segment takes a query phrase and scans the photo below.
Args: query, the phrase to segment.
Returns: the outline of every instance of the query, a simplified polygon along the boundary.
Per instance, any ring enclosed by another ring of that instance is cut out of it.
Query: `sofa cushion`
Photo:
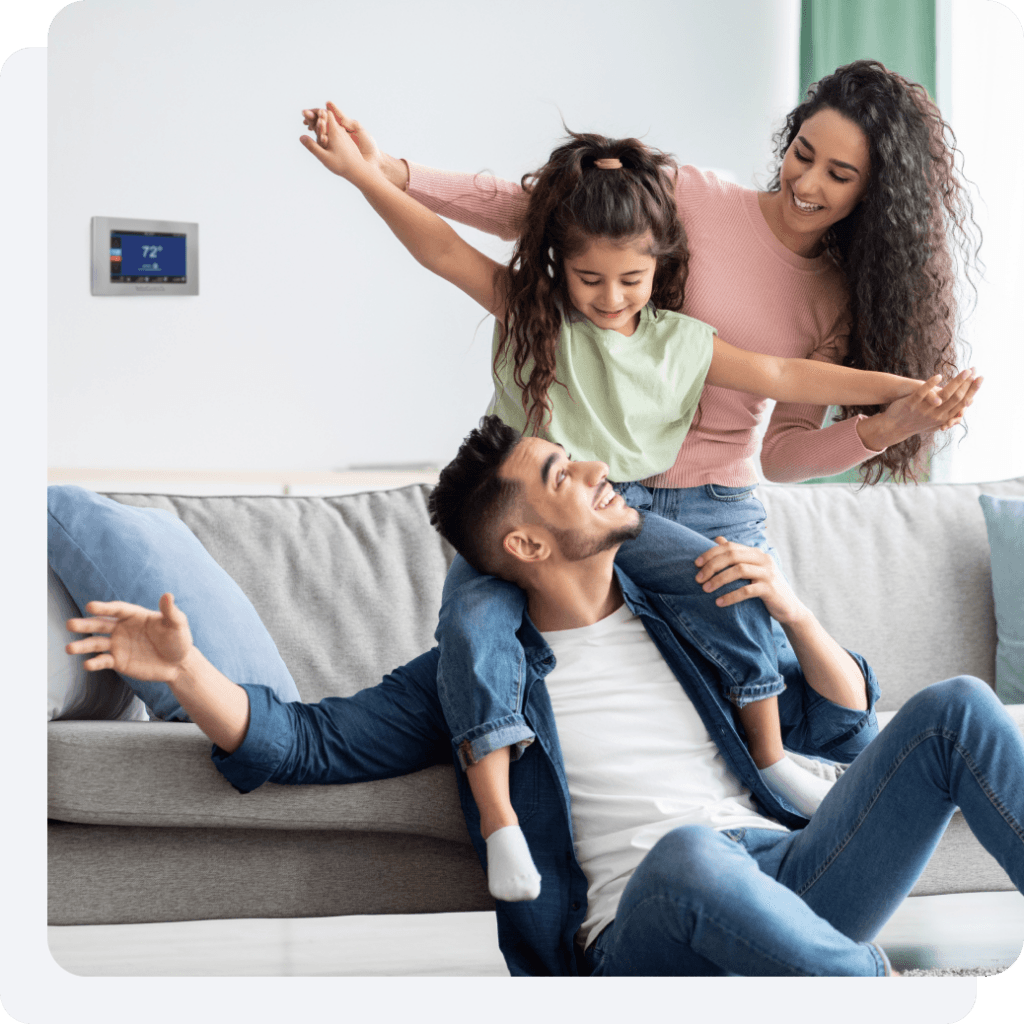
[[[134,508],[80,487],[51,485],[48,489],[48,558],[51,566],[81,610],[90,601],[124,601],[155,609],[163,592],[173,592],[177,605],[187,614],[195,644],[214,666],[235,682],[268,685],[284,702],[300,699],[295,684],[251,602],[227,572],[214,559],[180,519],[164,510]],[[136,694],[161,720],[188,720],[171,690],[163,684],[124,677]]]
[[[268,783],[243,797],[223,778],[210,759],[210,741],[191,723],[148,722],[57,722],[48,726],[48,818],[69,822],[104,825],[219,828],[312,829],[409,833],[469,844],[470,840],[460,807],[453,766],[441,765],[395,779],[345,785],[284,786]]]
[[[304,701],[315,702],[327,696],[346,696],[380,681],[382,676],[432,647],[444,577],[454,553],[429,523],[426,503],[431,487],[415,485],[398,489],[332,497],[268,496],[192,497],[117,493],[109,496],[130,506],[162,509],[181,519],[248,597],[273,640]]]
[[[983,493],[979,499],[985,517],[991,552],[992,586],[997,626],[997,643],[995,673],[996,691],[1002,701],[1009,704],[1024,703],[1024,499],[1002,498]]]
[[[881,485],[862,489],[846,484],[770,485],[759,487],[758,494],[767,509],[767,538],[778,550],[784,570],[800,596],[839,643],[864,655],[876,670],[881,688],[880,710],[893,710],[925,685],[960,674],[973,674],[994,686],[996,635],[988,541],[978,496],[983,492],[1000,496],[1024,496],[1023,478],[996,483],[972,484]]]

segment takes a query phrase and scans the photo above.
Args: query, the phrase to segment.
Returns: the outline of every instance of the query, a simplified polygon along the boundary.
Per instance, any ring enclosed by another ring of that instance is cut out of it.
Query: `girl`
[[[365,160],[330,108],[317,120],[317,139],[301,140],[328,168],[355,184],[419,262],[459,286],[496,317],[494,372],[496,387],[492,410],[522,432],[549,434],[578,459],[606,461],[609,477],[627,500],[642,504],[635,481],[667,469],[689,427],[704,383],[763,395],[780,401],[872,405],[911,397],[911,405],[941,407],[949,420],[963,405],[952,391],[938,392],[939,376],[924,381],[850,369],[820,361],[763,356],[737,349],[717,337],[713,328],[675,311],[682,305],[689,255],[666,173],[676,165],[634,140],[611,141],[594,135],[574,135],[532,179],[522,237],[507,268],[476,251],[439,219],[389,184],[373,161]],[[481,816],[481,831],[488,845],[488,880],[492,894],[504,900],[536,898],[540,885],[508,796],[510,747],[518,752],[534,738],[503,678],[493,688],[478,664],[479,687],[453,686],[439,675],[439,692]],[[784,687],[774,664],[756,679],[727,680],[727,696],[736,704],[754,761],[771,789],[809,816],[821,794],[795,775],[814,778],[784,758],[775,697]],[[463,563],[448,576],[464,583],[489,610],[498,609],[493,633],[513,635],[523,607],[509,620],[502,582],[476,576]],[[699,556],[707,541],[662,519],[664,525],[644,534],[656,551],[659,528]],[[716,660],[710,633],[723,624],[709,616],[710,630],[696,629],[692,639]],[[773,645],[769,625],[750,658],[762,662]],[[761,602],[751,602],[747,616],[768,621]],[[459,613],[464,622],[476,621],[463,597]],[[446,619],[444,608],[438,634],[444,658]]]

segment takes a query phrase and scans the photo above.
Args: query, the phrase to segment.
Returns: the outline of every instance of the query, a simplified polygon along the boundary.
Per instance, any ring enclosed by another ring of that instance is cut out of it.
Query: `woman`
[[[815,358],[917,378],[955,372],[958,345],[953,271],[958,261],[968,269],[977,264],[970,201],[955,168],[955,139],[925,91],[873,61],[856,61],[810,87],[807,100],[790,113],[774,141],[779,164],[769,190],[761,193],[722,181],[693,167],[681,167],[674,188],[691,255],[682,312],[711,324],[734,344],[778,355]],[[752,494],[757,479],[752,460],[763,400],[708,387],[702,399],[700,422],[692,428],[672,468],[645,482],[656,489],[654,510],[686,522],[710,536],[746,526],[738,540],[763,542],[763,510]],[[769,480],[789,482],[838,473],[859,465],[866,482],[876,483],[887,470],[898,481],[915,478],[942,417],[902,399],[883,409],[843,408],[841,422],[822,428],[824,408],[779,404],[773,411],[761,451],[761,468]],[[389,178],[435,212],[508,239],[516,239],[527,196],[519,186],[499,180],[422,168],[381,153],[355,122],[346,122],[365,153],[372,152]],[[968,406],[979,384],[975,381],[960,388]],[[317,111],[305,111],[312,128]]]

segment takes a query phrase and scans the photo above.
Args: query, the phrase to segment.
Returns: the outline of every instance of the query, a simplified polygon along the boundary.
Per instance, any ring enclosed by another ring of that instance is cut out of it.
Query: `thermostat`
[[[198,295],[198,223],[123,218],[93,217],[91,223],[92,275],[92,295]]]

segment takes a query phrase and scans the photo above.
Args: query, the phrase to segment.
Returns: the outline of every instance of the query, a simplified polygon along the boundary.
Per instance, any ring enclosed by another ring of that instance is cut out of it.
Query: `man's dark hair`
[[[499,470],[523,437],[519,432],[505,424],[499,417],[491,415],[482,418],[479,425],[466,436],[456,456],[440,473],[439,480],[427,502],[431,525],[480,573],[495,574],[502,563],[500,527],[519,497],[521,488],[518,482],[501,478]]]

